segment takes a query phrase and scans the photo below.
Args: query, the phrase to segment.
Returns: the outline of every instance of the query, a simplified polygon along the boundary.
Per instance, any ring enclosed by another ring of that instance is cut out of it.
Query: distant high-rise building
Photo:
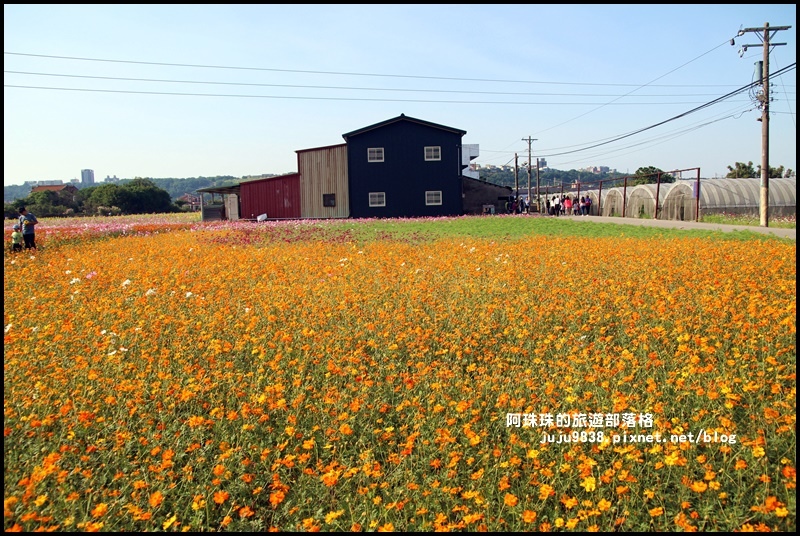
[[[81,172],[81,184],[85,186],[90,186],[94,184],[94,174],[93,170],[89,169],[82,169]]]

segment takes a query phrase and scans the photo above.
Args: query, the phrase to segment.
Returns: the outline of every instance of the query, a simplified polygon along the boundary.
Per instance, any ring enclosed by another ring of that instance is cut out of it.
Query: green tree
[[[107,213],[107,210],[103,211],[100,207],[122,207],[127,197],[122,187],[115,183],[109,183],[91,187],[81,190],[80,197],[83,202],[83,213],[90,215],[98,214],[100,211]]]
[[[136,178],[121,187],[125,193],[121,204],[115,205],[120,207],[124,213],[129,214],[160,213],[172,212],[176,210],[172,203],[169,193],[165,190],[158,187],[150,180],[141,178]]]
[[[784,166],[780,166],[776,168],[770,166],[768,176],[770,178],[779,178],[783,177],[784,173]],[[761,177],[761,171],[762,169],[760,165],[758,165],[756,177]]]
[[[746,164],[739,162],[735,162],[735,167],[727,166],[729,171],[725,178],[753,178],[759,176],[753,166],[753,162],[750,161]]]
[[[661,169],[651,166],[638,168],[637,169],[632,180],[628,180],[628,185],[633,186],[641,184],[655,184],[660,181],[662,183],[673,183],[677,179],[672,175],[668,173],[664,173]]]

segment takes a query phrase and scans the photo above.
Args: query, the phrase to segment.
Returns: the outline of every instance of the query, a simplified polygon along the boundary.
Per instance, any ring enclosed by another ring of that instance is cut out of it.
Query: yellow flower
[[[340,517],[344,513],[344,509],[328,513],[325,517],[325,522],[329,524]]]
[[[596,488],[596,479],[592,476],[588,476],[582,481],[580,485],[588,492],[593,492]]]
[[[177,520],[177,516],[176,515],[172,515],[172,516],[163,522],[162,526],[164,530],[166,530],[170,528],[175,522]]]

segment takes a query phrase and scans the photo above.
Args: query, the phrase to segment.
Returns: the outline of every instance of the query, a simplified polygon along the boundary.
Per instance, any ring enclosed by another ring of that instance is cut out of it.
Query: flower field
[[[43,220],[37,231],[38,253],[4,254],[4,527],[6,531],[463,531],[796,531],[796,248],[795,241],[663,233],[631,238],[617,227],[596,235],[538,232],[534,218],[497,217],[428,222],[430,230],[465,224],[479,232],[427,232],[424,224],[399,222],[202,222],[183,216],[79,220]]]

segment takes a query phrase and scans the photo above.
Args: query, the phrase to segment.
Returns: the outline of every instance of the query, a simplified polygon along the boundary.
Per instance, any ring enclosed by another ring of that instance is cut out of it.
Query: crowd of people
[[[570,196],[561,194],[546,199],[546,213],[550,216],[570,215],[583,216],[589,216],[592,204],[590,196]],[[529,212],[532,207],[523,196],[516,197],[511,195],[505,203],[505,212],[508,214],[520,214]],[[536,208],[534,205],[533,209],[535,212]]]
[[[557,217],[561,215],[589,216],[592,203],[590,196],[570,196],[556,195],[551,199],[546,199],[547,215]]]

